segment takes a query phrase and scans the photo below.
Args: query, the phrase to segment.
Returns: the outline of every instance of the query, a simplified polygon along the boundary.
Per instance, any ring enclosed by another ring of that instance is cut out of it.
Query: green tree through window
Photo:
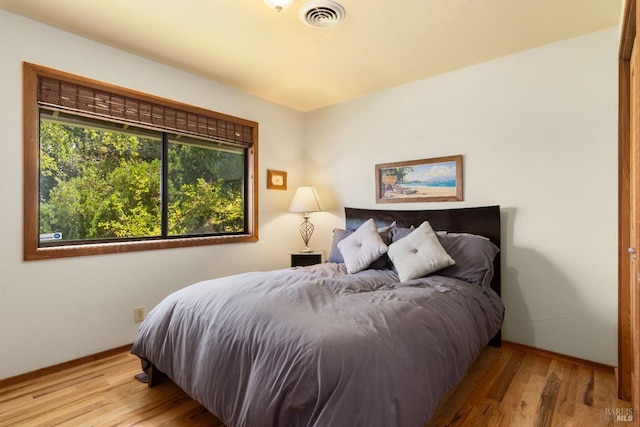
[[[236,117],[29,63],[23,63],[24,170],[23,183],[24,260],[33,260],[256,241],[258,237],[258,122]]]
[[[244,189],[244,150],[182,136],[172,135],[69,115],[42,110],[40,120],[40,239],[43,246],[78,241],[109,241],[114,239],[149,238],[239,233],[245,230],[243,193]],[[162,174],[167,174],[167,193],[162,193]],[[167,170],[162,172],[163,156],[167,156]],[[163,149],[163,138],[169,141]]]
[[[244,203],[243,199],[244,179],[244,157],[242,149],[222,147],[212,148],[211,144],[205,145],[189,138],[171,138],[169,145],[169,184],[168,232],[169,236],[226,233],[236,233],[244,230]]]

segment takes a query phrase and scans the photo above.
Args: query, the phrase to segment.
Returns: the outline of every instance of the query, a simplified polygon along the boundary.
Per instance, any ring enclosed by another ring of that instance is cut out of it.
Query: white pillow
[[[353,274],[365,269],[373,262],[387,252],[387,246],[383,241],[376,227],[375,221],[371,218],[364,223],[353,233],[339,242],[337,246],[343,257],[348,273]]]
[[[401,282],[425,276],[442,268],[455,264],[455,262],[443,248],[429,223],[425,221],[420,226],[405,237],[391,244],[388,249],[388,254],[399,276]]]

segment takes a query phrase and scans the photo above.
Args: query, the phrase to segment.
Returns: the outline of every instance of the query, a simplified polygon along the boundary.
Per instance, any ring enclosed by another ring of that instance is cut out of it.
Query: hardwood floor
[[[613,370],[552,359],[508,347],[498,348],[488,347],[482,353],[461,383],[445,396],[428,426],[518,426],[577,426],[636,426],[637,422],[616,421],[616,415],[624,415],[631,404],[616,399],[617,387]],[[17,382],[0,382],[0,426],[129,426],[133,425],[154,426],[224,426],[221,422],[169,381],[151,389],[132,378],[141,371],[138,359],[125,351],[120,353],[44,375]]]
[[[617,384],[613,369],[558,360],[505,346],[501,348],[487,347],[469,370],[465,378],[443,398],[428,427],[445,426],[533,426],[537,427],[550,426],[556,427],[639,426],[638,421],[617,421],[617,415],[628,415],[631,404],[617,399]]]
[[[0,388],[0,426],[130,426],[134,425],[153,426],[224,426],[217,419],[170,381],[153,388],[134,379],[134,375],[140,372],[139,359],[126,351],[118,354],[31,380]]]

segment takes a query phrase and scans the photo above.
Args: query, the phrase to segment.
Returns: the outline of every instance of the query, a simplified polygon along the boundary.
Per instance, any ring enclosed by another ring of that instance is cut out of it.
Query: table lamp
[[[305,253],[314,252],[308,246],[309,241],[314,230],[314,226],[309,220],[309,214],[313,212],[317,212],[322,210],[317,192],[314,187],[304,186],[297,189],[289,208],[289,212],[302,212],[304,220],[303,223],[299,226],[299,230],[305,245],[305,247],[298,252]]]

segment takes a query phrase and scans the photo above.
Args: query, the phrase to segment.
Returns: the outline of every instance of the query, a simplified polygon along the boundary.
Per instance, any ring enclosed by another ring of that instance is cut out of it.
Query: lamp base
[[[302,224],[300,224],[299,229],[301,235],[305,246],[303,249],[298,252],[302,253],[310,253],[314,251],[309,248],[308,244],[314,230],[313,224],[308,221],[309,217],[308,215],[303,216],[304,220]]]

